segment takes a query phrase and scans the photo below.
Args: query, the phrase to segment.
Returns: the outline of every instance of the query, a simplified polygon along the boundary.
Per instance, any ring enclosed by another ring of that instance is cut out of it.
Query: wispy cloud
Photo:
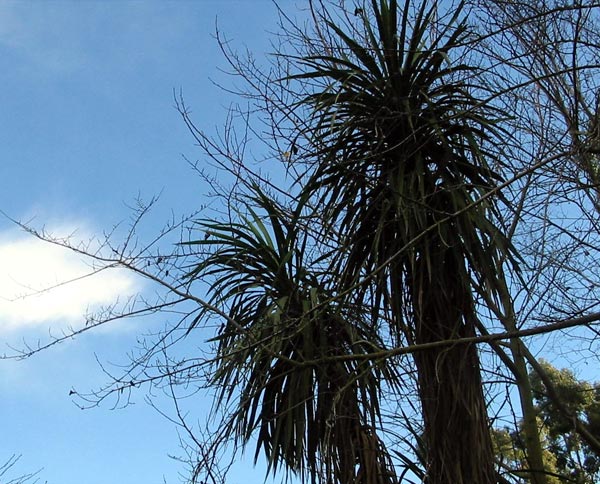
[[[2,2],[0,6],[0,46],[10,50],[18,56],[33,62],[34,67],[50,71],[67,72],[80,64],[82,59],[79,42],[73,42],[68,26],[60,16],[55,15],[52,9],[44,8],[33,11],[26,6],[13,2]]]
[[[198,27],[186,15],[184,10],[150,2],[120,3],[117,16],[113,5],[96,2],[63,3],[59,2],[43,2],[33,9],[27,3],[15,2],[0,2],[0,47],[9,50],[28,65],[36,75],[52,74],[65,75],[87,70],[95,75],[106,75],[106,70],[116,69],[121,72],[147,62],[163,62],[169,60],[171,48],[178,45],[185,37],[185,33]]]
[[[12,332],[36,328],[64,328],[71,325],[78,326],[85,314],[104,305],[108,305],[118,300],[125,300],[139,291],[141,282],[124,270],[110,269],[95,273],[87,261],[72,251],[37,239],[15,231],[0,233],[0,333]]]

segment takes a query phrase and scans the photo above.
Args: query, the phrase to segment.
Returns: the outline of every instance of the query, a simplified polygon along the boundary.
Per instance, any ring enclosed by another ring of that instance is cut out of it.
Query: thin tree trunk
[[[531,383],[528,375],[525,354],[526,349],[520,338],[511,338],[510,346],[514,367],[514,374],[517,384],[521,406],[523,425],[522,430],[526,456],[529,468],[531,484],[547,484],[548,480],[546,475],[541,440],[537,420],[537,412],[534,405]],[[512,303],[507,286],[503,284],[501,298],[506,316],[501,320],[508,332],[517,330]]]

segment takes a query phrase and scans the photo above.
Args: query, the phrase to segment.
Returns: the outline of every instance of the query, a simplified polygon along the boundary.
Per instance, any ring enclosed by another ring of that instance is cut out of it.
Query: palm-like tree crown
[[[309,57],[302,60],[308,71],[293,77],[321,79],[327,88],[310,96],[303,101],[313,106],[313,121],[306,134],[313,141],[319,161],[305,186],[305,192],[318,195],[331,224],[347,235],[338,263],[344,270],[347,285],[355,284],[360,275],[370,274],[369,279],[377,281],[381,296],[388,296],[388,268],[409,263],[418,245],[421,256],[427,259],[432,278],[436,274],[435,245],[427,241],[432,236],[446,245],[453,245],[457,260],[466,260],[474,271],[492,284],[496,276],[489,266],[495,250],[507,251],[507,243],[489,219],[495,205],[481,199],[501,178],[489,167],[498,158],[483,147],[498,134],[494,122],[500,113],[474,97],[472,81],[477,70],[465,64],[451,62],[451,57],[468,37],[464,24],[456,24],[462,8],[461,3],[446,26],[432,26],[437,6],[422,2],[411,29],[409,23],[410,1],[406,1],[399,20],[397,2],[373,2],[376,31],[365,16],[365,42],[353,39],[332,22],[328,25],[340,39],[339,56],[326,55]]]
[[[336,302],[336,298],[326,288],[332,284],[328,276],[306,261],[306,233],[301,231],[299,220],[301,205],[291,215],[254,185],[248,206],[249,216],[240,216],[240,223],[200,222],[206,238],[188,242],[192,245],[210,245],[216,249],[188,275],[192,278],[203,277],[214,278],[211,287],[212,303],[228,309],[228,320],[217,337],[217,364],[213,382],[222,389],[217,398],[221,404],[236,400],[229,424],[239,442],[246,444],[257,431],[256,459],[262,450],[274,472],[282,462],[287,468],[310,476],[313,482],[325,475],[337,482],[393,483],[394,477],[384,445],[377,437],[375,429],[378,422],[380,381],[397,381],[394,369],[384,364],[374,365],[366,359],[356,360],[350,356],[367,354],[381,348],[383,343],[377,333],[360,312],[350,311]]]
[[[283,208],[254,185],[245,217],[230,223],[203,222],[208,238],[190,243],[216,247],[189,277],[213,277],[212,302],[228,310],[228,321],[218,338],[217,361],[214,382],[220,386],[219,402],[235,401],[230,424],[244,444],[257,431],[256,457],[263,450],[273,470],[283,463],[286,468],[338,483],[384,484],[396,482],[388,451],[377,434],[380,414],[380,384],[397,385],[400,379],[390,360],[370,360],[368,356],[392,340],[422,343],[473,336],[477,323],[472,281],[495,294],[502,283],[498,266],[512,250],[493,220],[498,211],[490,194],[501,177],[489,167],[498,160],[488,147],[498,134],[494,121],[501,113],[474,97],[477,69],[453,60],[467,38],[466,26],[458,21],[463,3],[445,25],[435,25],[436,2],[423,1],[410,22],[410,0],[406,0],[401,13],[395,0],[372,0],[371,14],[360,11],[365,34],[357,40],[333,22],[325,21],[338,43],[326,53],[295,58],[301,72],[286,79],[323,86],[299,102],[310,112],[302,135],[309,140],[307,173],[295,180],[302,188],[298,204],[291,211]],[[425,427],[424,439],[430,482],[493,482],[492,452],[476,348],[457,344],[453,347],[414,354]],[[311,244],[328,244],[317,264],[308,257]],[[319,228],[310,243],[304,219]],[[392,332],[381,336],[381,319],[389,323]]]

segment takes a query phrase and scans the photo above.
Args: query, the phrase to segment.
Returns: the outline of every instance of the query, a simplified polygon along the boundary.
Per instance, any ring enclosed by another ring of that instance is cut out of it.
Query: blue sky
[[[137,1],[1,1],[0,8],[0,209],[10,216],[63,235],[73,234],[84,241],[126,219],[137,195],[147,200],[160,193],[160,201],[147,230],[159,229],[171,213],[186,214],[201,204],[207,189],[181,157],[196,159],[201,156],[174,107],[173,90],[182,89],[197,125],[210,131],[222,124],[232,96],[218,89],[210,80],[230,86],[233,81],[218,69],[226,67],[214,37],[215,21],[236,46],[248,46],[259,58],[270,49],[268,31],[276,31],[277,13],[271,1],[253,0]],[[51,484],[91,484],[113,482],[129,484],[177,483],[183,467],[167,455],[180,453],[176,428],[144,402],[144,389],[133,394],[134,406],[112,411],[110,404],[82,412],[68,395],[71,388],[85,391],[99,387],[106,379],[96,361],[124,363],[139,334],[152,329],[134,321],[89,333],[23,361],[0,361],[0,419],[3,437],[0,443],[0,463],[14,454],[23,455],[14,474],[41,469],[40,479]],[[88,269],[76,256],[38,242],[15,227],[8,219],[0,218],[0,353],[9,352],[8,344],[37,343],[69,326],[79,326],[86,309],[111,302],[116,297],[143,291],[146,286],[127,273],[115,272],[88,279],[33,297],[20,297],[82,274]],[[232,473],[229,483],[262,482],[262,472],[251,478],[245,463]],[[198,416],[207,404],[198,398]],[[156,399],[168,411],[169,402]]]

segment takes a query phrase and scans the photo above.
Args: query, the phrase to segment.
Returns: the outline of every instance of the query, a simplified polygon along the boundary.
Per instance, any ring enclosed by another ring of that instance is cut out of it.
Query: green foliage
[[[572,482],[578,484],[595,484],[600,478],[600,458],[581,438],[575,430],[573,421],[565,418],[564,413],[560,411],[549,397],[545,386],[537,373],[531,372],[529,376],[533,389],[540,430],[543,437],[545,468],[550,474],[549,482]],[[570,369],[558,369],[544,361],[540,361],[541,367],[552,383],[562,405],[573,415],[580,419],[593,435],[599,435],[600,384],[578,380]],[[525,451],[519,430],[511,433],[506,429],[496,429],[493,431],[496,453],[500,459],[510,466],[516,476],[526,476],[526,474],[517,470],[525,467]]]
[[[573,422],[568,420],[558,411],[548,395],[544,385],[536,373],[531,373],[531,378],[534,395],[543,425],[547,431],[549,443],[548,448],[556,457],[558,470],[562,475],[566,476],[574,482],[585,484],[597,482],[600,478],[600,456],[594,454],[574,430]],[[561,403],[569,412],[584,422],[593,435],[600,435],[599,430],[598,411],[600,407],[600,385],[578,380],[570,370],[566,369],[558,370],[546,362],[542,362],[542,367],[552,382]]]
[[[321,473],[332,474],[341,482],[381,482],[393,482],[385,446],[377,437],[375,430],[379,417],[379,396],[381,381],[392,383],[399,379],[390,363],[350,358],[374,352],[384,347],[383,341],[363,313],[341,305],[330,290],[333,274],[322,272],[314,261],[307,260],[307,233],[300,228],[301,204],[290,214],[254,184],[246,208],[249,215],[238,213],[239,222],[220,223],[199,221],[199,228],[207,234],[204,239],[192,241],[187,245],[212,247],[208,257],[190,273],[188,277],[207,277],[213,280],[210,290],[213,304],[228,308],[228,321],[214,340],[217,344],[217,362],[213,383],[221,389],[216,400],[221,407],[235,400],[229,425],[236,438],[245,445],[254,434],[257,443],[255,458],[263,451],[274,472],[281,462],[304,478],[307,472],[314,483]]]
[[[314,155],[319,159],[304,188],[307,193],[315,195],[329,222],[348,236],[334,261],[347,286],[352,286],[365,274],[376,288],[375,308],[380,300],[390,304],[399,304],[397,292],[392,298],[388,279],[392,268],[411,265],[418,255],[426,261],[427,278],[435,278],[442,263],[440,247],[451,246],[459,268],[465,261],[495,290],[497,251],[509,254],[508,243],[489,218],[495,204],[481,198],[501,179],[490,167],[490,163],[500,164],[497,154],[489,150],[489,142],[500,134],[494,122],[505,114],[484,104],[472,94],[475,67],[451,60],[468,37],[465,24],[459,21],[464,1],[458,5],[452,18],[437,30],[431,28],[437,5],[433,2],[421,1],[415,19],[408,19],[412,2],[406,1],[400,9],[396,1],[374,3],[375,27],[364,18],[365,39],[353,39],[332,22],[327,24],[341,42],[334,51],[340,55],[310,56],[300,61],[309,71],[292,77],[296,79],[320,79],[325,89],[310,95],[304,102],[313,106],[313,118],[304,135],[314,143]],[[469,285],[470,276],[465,272],[459,275],[463,284]]]

